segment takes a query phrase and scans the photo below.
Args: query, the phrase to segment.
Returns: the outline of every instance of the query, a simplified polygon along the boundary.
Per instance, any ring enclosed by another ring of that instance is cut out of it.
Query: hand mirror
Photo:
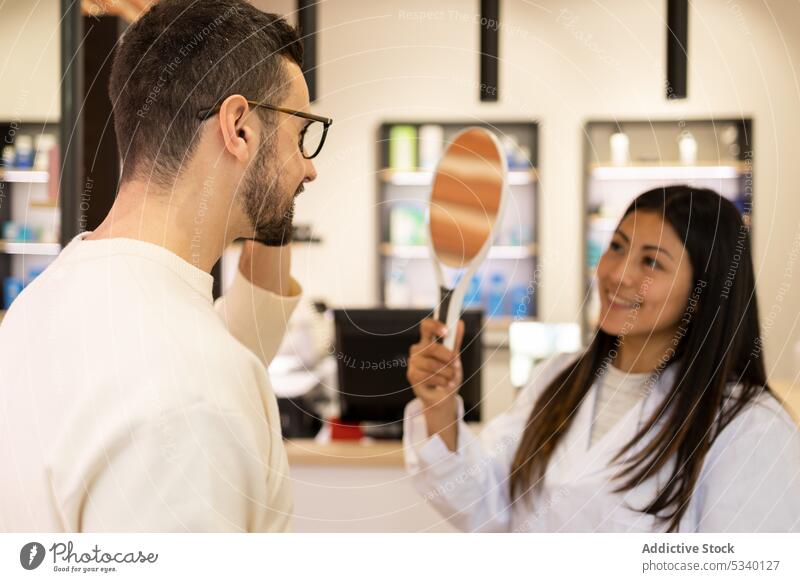
[[[434,174],[428,217],[429,234],[428,241],[440,292],[440,298],[433,315],[447,326],[448,334],[443,344],[452,351],[455,341],[455,332],[467,286],[488,252],[503,213],[506,189],[507,163],[497,138],[490,131],[472,126],[457,134],[445,150]]]

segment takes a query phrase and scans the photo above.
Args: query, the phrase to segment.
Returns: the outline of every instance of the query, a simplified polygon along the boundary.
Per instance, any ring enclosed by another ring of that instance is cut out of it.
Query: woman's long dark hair
[[[676,531],[690,500],[705,457],[717,435],[743,408],[763,391],[768,391],[760,337],[749,227],[734,205],[713,191],[685,186],[672,186],[648,191],[636,198],[626,211],[625,216],[635,211],[657,212],[677,233],[689,255],[694,277],[693,289],[699,296],[694,304],[687,302],[686,328],[667,364],[675,366],[674,382],[664,400],[633,438],[616,454],[615,462],[641,441],[644,446],[624,463],[616,478],[621,480],[616,492],[628,491],[654,475],[672,459],[676,461],[669,479],[647,506],[638,510],[670,522],[669,531]],[[578,409],[619,339],[598,329],[593,341],[582,355],[550,384],[539,397],[529,418],[512,465],[510,484],[512,500],[540,486],[553,451],[567,432]],[[733,398],[726,386],[731,382],[741,384],[741,391]],[[665,420],[656,434],[643,440],[660,419]]]

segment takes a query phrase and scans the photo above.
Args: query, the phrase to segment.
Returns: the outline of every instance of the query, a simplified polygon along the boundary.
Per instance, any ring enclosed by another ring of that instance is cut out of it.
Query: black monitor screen
[[[428,310],[361,309],[334,310],[335,330],[335,354],[338,366],[338,381],[341,404],[341,420],[345,422],[363,422],[390,423],[402,420],[404,407],[414,396],[406,376],[410,345],[419,341],[419,325],[421,320],[431,315]],[[461,348],[464,382],[459,392],[465,403],[465,420],[480,421],[482,349],[481,345],[482,313],[478,311],[466,311],[462,317],[465,323],[465,335]]]

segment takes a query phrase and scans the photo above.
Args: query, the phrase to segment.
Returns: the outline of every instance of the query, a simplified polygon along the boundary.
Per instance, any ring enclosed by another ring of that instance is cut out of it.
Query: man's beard
[[[267,160],[271,157],[268,148],[261,148],[247,174],[244,180],[243,189],[243,196],[244,208],[252,229],[248,237],[258,241],[273,244],[281,244],[289,242],[292,234],[292,225],[294,213],[294,200],[304,189],[302,183],[291,198],[284,202],[277,170],[270,170]]]

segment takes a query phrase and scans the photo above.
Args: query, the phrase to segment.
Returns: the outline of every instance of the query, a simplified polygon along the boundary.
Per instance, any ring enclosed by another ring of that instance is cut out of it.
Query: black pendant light
[[[316,81],[317,59],[317,0],[298,0],[298,21],[300,34],[303,40],[304,49],[303,70],[304,75],[308,88],[311,102],[315,101],[317,96],[317,85]]]
[[[480,101],[485,102],[497,102],[499,97],[498,79],[499,63],[499,0],[481,0],[480,4],[481,8],[480,21],[480,85],[479,89]]]
[[[688,24],[689,4],[688,0],[667,0],[667,85],[666,90],[668,99],[682,99],[687,97],[688,53]]]

